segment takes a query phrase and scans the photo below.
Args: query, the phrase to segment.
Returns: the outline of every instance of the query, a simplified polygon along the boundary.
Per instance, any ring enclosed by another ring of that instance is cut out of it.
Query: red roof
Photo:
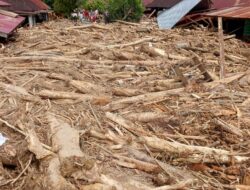
[[[38,0],[0,0],[11,5],[10,6],[9,8],[8,6],[8,10],[11,11],[18,13],[32,13],[41,11],[50,9],[48,8],[50,7],[43,2],[44,1]]]
[[[32,0],[34,4],[35,4],[42,10],[46,10],[50,8],[48,5],[41,0]]]
[[[212,7],[210,8],[215,9],[222,9],[231,7],[239,5],[241,6],[242,5],[250,5],[250,0],[213,0],[212,3]]]
[[[7,38],[9,34],[10,35],[25,19],[24,17],[19,16],[15,18],[0,14],[0,36]]]
[[[5,3],[7,2],[0,1],[0,7],[3,6],[9,6],[11,4]]]
[[[143,0],[144,6],[150,8],[169,8],[175,5],[181,1],[183,0]]]
[[[207,16],[217,17],[232,18],[249,19],[250,19],[250,6],[243,6],[245,7],[235,6],[237,7],[232,7],[220,10],[214,11],[207,13],[204,14]]]

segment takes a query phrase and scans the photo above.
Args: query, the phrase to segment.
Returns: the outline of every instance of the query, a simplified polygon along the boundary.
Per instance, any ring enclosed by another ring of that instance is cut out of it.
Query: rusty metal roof
[[[212,0],[212,3],[211,8],[214,9],[222,9],[236,6],[249,5],[250,5],[250,0]]]
[[[13,17],[8,16],[1,14],[0,15],[0,36],[7,38],[25,19],[24,17],[19,16],[15,18]]]
[[[0,7],[10,6],[10,4],[2,1],[0,1]]]
[[[148,8],[170,8],[178,3],[182,1],[183,0],[143,0],[144,6]]]
[[[217,17],[232,18],[246,19],[250,19],[250,5],[248,6],[243,6],[245,7],[237,6],[228,8],[220,10],[214,11],[209,12],[204,14],[204,15],[213,17]]]
[[[44,1],[38,0],[0,0],[6,3],[10,4],[10,5],[7,10],[22,14],[29,13],[40,12],[38,11],[48,10],[49,8],[50,7],[43,2]]]

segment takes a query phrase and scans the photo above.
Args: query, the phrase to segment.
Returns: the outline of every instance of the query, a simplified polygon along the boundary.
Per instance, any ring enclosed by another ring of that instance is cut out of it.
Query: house
[[[217,10],[222,9],[223,9],[236,6],[242,6],[246,4],[249,4],[250,2],[249,0],[212,0],[211,9]]]
[[[213,4],[211,8],[212,10],[201,15],[204,17],[208,17],[216,19],[220,16],[223,20],[223,27],[226,32],[235,34],[239,37],[242,37],[250,40],[250,0],[226,0],[228,1],[220,0],[213,0]]]
[[[11,5],[5,2],[0,0],[0,37],[5,38],[7,38],[24,22],[25,18],[20,16],[19,15],[12,12],[6,11],[4,10],[5,8],[10,6]]]
[[[41,21],[43,20],[47,20],[48,18],[48,14],[50,7],[47,5],[41,0],[0,0],[3,2],[9,4],[9,6],[4,7],[5,10],[13,12],[26,17],[28,22],[30,26],[31,27],[35,25],[37,20]]]
[[[199,10],[209,9],[211,2],[211,0],[144,0],[143,2],[145,7],[148,8],[155,9],[160,12],[158,12],[157,21],[160,29],[170,29],[176,25],[181,19],[191,12]]]

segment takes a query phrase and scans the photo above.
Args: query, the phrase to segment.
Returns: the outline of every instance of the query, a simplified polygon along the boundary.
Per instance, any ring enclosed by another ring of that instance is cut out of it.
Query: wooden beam
[[[219,61],[220,65],[220,79],[226,78],[225,77],[225,60],[224,45],[223,29],[223,21],[222,17],[218,17],[218,34],[219,38],[220,50],[220,57]]]
[[[4,14],[3,15],[15,18],[19,15],[17,14],[16,13],[7,11],[0,9],[0,14]]]

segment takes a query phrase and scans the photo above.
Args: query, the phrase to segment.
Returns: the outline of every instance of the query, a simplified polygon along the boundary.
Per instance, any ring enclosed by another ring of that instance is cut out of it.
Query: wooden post
[[[223,79],[225,76],[225,61],[224,48],[224,44],[223,29],[223,22],[222,17],[218,17],[218,34],[219,38],[220,50],[220,61],[219,59],[220,67],[220,79]]]

